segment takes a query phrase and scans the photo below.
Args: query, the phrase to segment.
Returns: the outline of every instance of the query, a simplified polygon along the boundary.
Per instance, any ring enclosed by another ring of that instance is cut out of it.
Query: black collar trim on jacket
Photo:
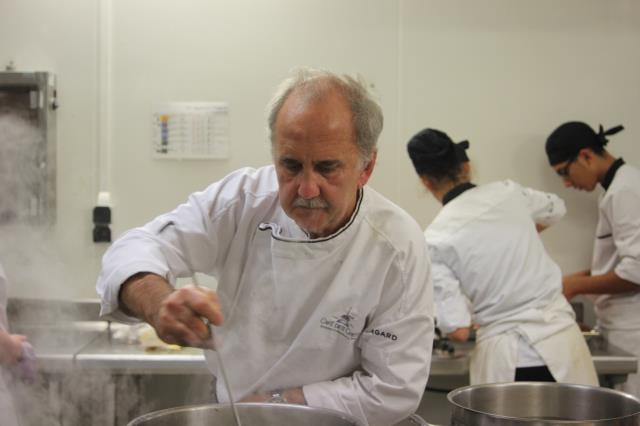
[[[622,158],[618,158],[611,166],[605,175],[601,184],[606,191],[611,184],[618,170],[621,166],[625,164],[624,160]]]
[[[271,230],[271,234],[274,239],[285,242],[306,243],[316,243],[328,241],[336,237],[349,228],[357,216],[363,199],[364,193],[363,188],[358,189],[358,197],[357,197],[355,210],[350,219],[345,225],[336,232],[326,237],[304,240],[301,239],[287,238],[275,234],[274,224],[268,223],[261,223],[257,228],[262,231]]]
[[[456,186],[446,193],[443,197],[442,201],[443,205],[445,205],[466,191],[477,186],[470,182],[466,182]]]

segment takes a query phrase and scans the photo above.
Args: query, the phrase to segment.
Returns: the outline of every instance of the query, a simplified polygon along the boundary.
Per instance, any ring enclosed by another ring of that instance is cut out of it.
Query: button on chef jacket
[[[614,164],[605,178],[603,185],[606,190],[599,197],[599,218],[597,223],[591,271],[592,275],[600,275],[614,271],[619,277],[636,284],[640,285],[640,170],[618,159]],[[604,335],[610,343],[631,353],[640,359],[640,291],[625,293],[593,296],[598,323]],[[621,386],[622,390],[640,397],[640,374],[636,373],[628,376],[627,381]]]
[[[574,321],[574,313],[561,292],[561,271],[545,250],[535,225],[552,225],[565,214],[564,202],[555,195],[523,187],[513,181],[507,180],[482,185],[465,191],[444,205],[438,215],[424,232],[430,249],[438,325],[444,333],[450,333],[458,328],[470,326],[472,322],[479,325],[476,350],[472,356],[471,381],[514,381],[515,368],[547,364],[557,381],[596,384],[595,372],[585,343]],[[567,338],[578,341],[579,349],[573,358],[559,358],[553,351],[545,350],[541,342],[564,331]],[[490,339],[494,339],[492,348],[483,347]],[[572,360],[580,364],[579,368],[571,369]]]
[[[427,248],[418,224],[404,211],[367,186],[360,191],[355,212],[345,226],[329,237],[311,240],[283,211],[278,200],[278,185],[274,166],[257,169],[242,169],[211,185],[203,192],[193,194],[186,204],[123,236],[106,253],[97,286],[102,298],[102,314],[126,321],[135,321],[118,309],[118,289],[128,277],[140,271],[149,271],[164,276],[171,282],[191,274],[182,257],[189,253],[194,270],[215,276],[225,325],[214,330],[217,339],[222,342],[221,352],[235,398],[240,399],[254,392],[302,386],[308,405],[346,411],[370,425],[391,425],[417,409],[428,376],[433,336],[433,298]],[[217,380],[218,399],[222,402],[229,400],[214,356],[206,350],[207,361]],[[181,248],[175,229],[181,229],[187,249]]]

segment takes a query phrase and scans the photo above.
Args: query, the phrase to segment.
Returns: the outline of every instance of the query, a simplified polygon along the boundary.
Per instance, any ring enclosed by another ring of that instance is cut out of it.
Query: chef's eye
[[[292,173],[296,173],[300,171],[302,167],[301,163],[295,160],[291,159],[282,159],[280,162],[283,167],[284,168],[288,171]]]
[[[318,163],[315,167],[316,171],[319,173],[324,174],[328,174],[333,172],[338,169],[338,162],[332,162],[326,162]]]

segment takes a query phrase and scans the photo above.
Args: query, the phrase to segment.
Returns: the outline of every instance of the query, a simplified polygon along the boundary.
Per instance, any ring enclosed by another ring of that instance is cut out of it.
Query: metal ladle
[[[221,372],[228,395],[234,418],[237,426],[242,426],[237,409],[236,407],[228,378],[220,352],[215,348],[213,330],[211,323],[206,319],[204,319],[205,323],[208,327],[210,336],[209,347],[211,349],[216,353],[218,365]],[[179,242],[184,250],[185,263],[192,273],[192,278],[195,288],[200,288],[199,282],[195,274],[195,270],[192,268],[187,246],[184,241],[184,239],[177,226],[172,222],[175,227]]]

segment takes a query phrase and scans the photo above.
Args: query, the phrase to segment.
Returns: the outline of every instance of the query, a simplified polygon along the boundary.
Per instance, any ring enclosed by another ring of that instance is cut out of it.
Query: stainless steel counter
[[[123,424],[144,413],[174,406],[210,402],[211,378],[202,349],[187,348],[147,351],[138,343],[130,343],[126,333],[119,333],[125,326],[94,321],[82,323],[68,323],[64,326],[43,326],[14,327],[15,332],[26,334],[34,347],[38,362],[38,366],[47,398],[37,406],[45,407],[56,418],[62,419],[60,424],[76,424],[86,410],[90,410],[93,424],[101,426]],[[456,345],[454,356],[433,354],[430,377],[424,404],[436,404],[440,395],[443,389],[451,389],[468,384],[469,355],[474,343]],[[603,387],[626,380],[626,375],[637,370],[636,358],[600,342],[590,343],[593,357]],[[26,426],[40,425],[37,420]]]
[[[210,374],[205,362],[204,350],[193,348],[182,348],[178,350],[162,350],[146,351],[140,344],[130,344],[125,341],[114,339],[108,333],[104,333],[100,338],[93,341],[75,356],[76,365],[83,368],[96,369],[105,369],[117,373],[142,374]]]
[[[630,354],[614,346],[607,344],[607,342],[600,338],[588,340],[588,344],[597,373],[601,376],[625,376],[629,374],[637,372],[638,359]],[[466,375],[469,371],[469,354],[473,348],[474,342],[461,343],[454,344],[456,351],[453,357],[434,355],[431,366],[431,375]]]
[[[79,368],[106,370],[118,374],[208,374],[203,351],[192,348],[183,348],[179,350],[168,350],[146,351],[138,344],[130,344],[124,339],[113,338],[113,330],[109,328],[106,322],[97,321],[92,323],[80,324],[65,328],[53,327],[23,329],[19,331],[28,335],[32,343],[41,366],[45,370],[58,370],[68,368]],[[621,350],[608,344],[600,339],[592,339],[589,343],[597,373],[602,376],[624,376],[637,371],[637,359]],[[469,371],[469,353],[473,347],[473,343],[455,344],[456,350],[454,356],[434,354],[431,367],[431,375],[467,375]]]

